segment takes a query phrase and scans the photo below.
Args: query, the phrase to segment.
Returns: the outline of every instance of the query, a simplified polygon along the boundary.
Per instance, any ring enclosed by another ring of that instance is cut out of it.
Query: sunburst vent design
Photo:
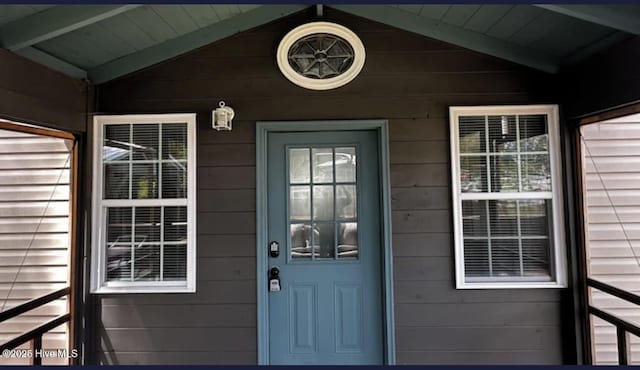
[[[314,22],[302,25],[290,31],[280,42],[277,52],[277,60],[279,68],[286,78],[298,86],[314,90],[327,90],[337,88],[350,82],[358,75],[364,66],[365,58],[364,46],[358,36],[346,27],[331,22]]]

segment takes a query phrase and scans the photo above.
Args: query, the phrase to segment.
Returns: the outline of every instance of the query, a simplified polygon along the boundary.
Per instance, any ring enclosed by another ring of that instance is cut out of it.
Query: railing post
[[[619,365],[622,366],[628,365],[628,357],[627,334],[623,327],[619,326],[616,326],[617,337]]]
[[[33,346],[32,365],[33,365],[37,366],[42,365],[42,334],[41,334],[34,337],[33,342]]]

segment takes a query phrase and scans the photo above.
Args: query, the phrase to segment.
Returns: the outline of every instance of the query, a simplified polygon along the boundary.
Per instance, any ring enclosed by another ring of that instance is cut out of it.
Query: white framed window
[[[533,105],[529,106],[498,106],[450,107],[450,133],[452,168],[452,190],[455,243],[456,275],[456,286],[460,289],[489,288],[549,288],[566,286],[566,269],[558,108],[554,105]]]
[[[96,293],[194,292],[196,272],[195,204],[196,114],[161,114],[157,115],[119,115],[94,117],[92,225],[92,253],[91,292]]]

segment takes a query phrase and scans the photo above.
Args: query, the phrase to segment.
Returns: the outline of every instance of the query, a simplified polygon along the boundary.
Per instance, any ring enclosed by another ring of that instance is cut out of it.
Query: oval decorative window
[[[316,90],[326,90],[343,86],[355,78],[363,68],[365,60],[365,52],[363,44],[355,33],[343,26],[328,22],[313,22],[298,27],[290,31],[280,42],[277,52],[277,63],[284,76],[295,84],[305,88]]]

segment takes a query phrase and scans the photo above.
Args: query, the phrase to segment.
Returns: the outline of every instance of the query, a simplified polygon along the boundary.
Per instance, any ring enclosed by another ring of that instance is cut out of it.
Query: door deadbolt
[[[272,258],[275,258],[279,256],[279,243],[276,241],[271,241],[269,244],[269,253]]]

